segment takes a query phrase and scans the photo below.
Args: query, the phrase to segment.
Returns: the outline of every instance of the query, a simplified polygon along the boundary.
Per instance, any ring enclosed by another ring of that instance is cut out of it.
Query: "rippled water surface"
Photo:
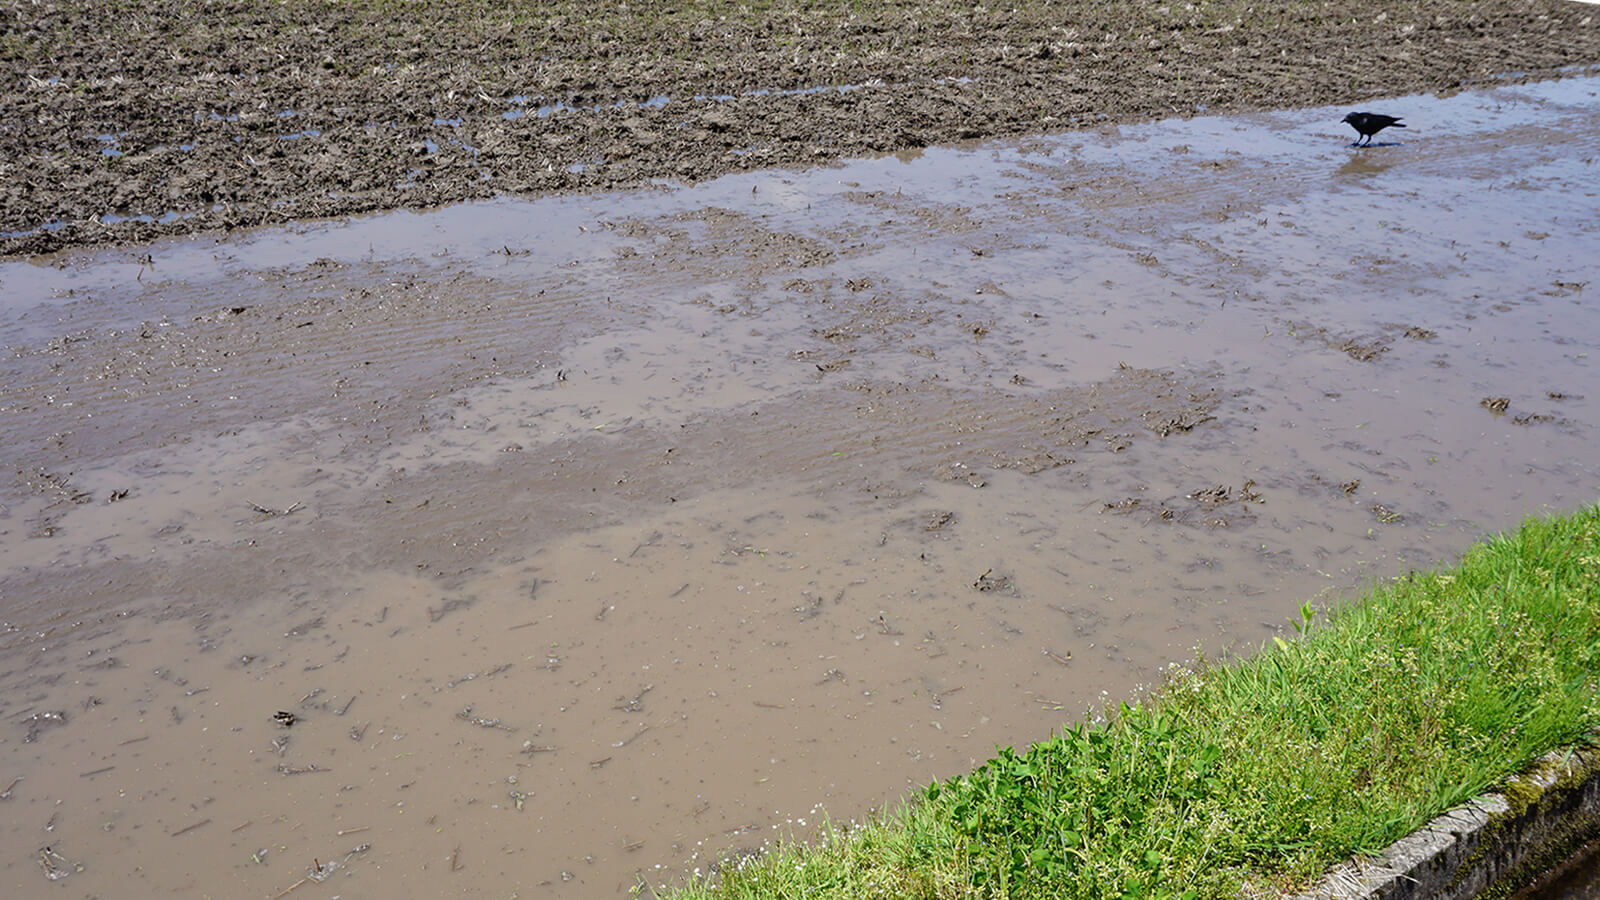
[[[1448,561],[1482,534],[1596,498],[1597,178],[1600,82],[1571,80],[1376,104],[1411,125],[1360,151],[1335,108],[1160,123],[725,178],[702,186],[476,204],[0,264],[0,442],[8,466],[0,510],[0,893],[35,897],[53,877],[83,896],[425,895],[610,896],[684,875],[829,817],[852,818],[1157,681],[1165,663],[1257,646],[1308,600],[1331,602],[1374,580]]]

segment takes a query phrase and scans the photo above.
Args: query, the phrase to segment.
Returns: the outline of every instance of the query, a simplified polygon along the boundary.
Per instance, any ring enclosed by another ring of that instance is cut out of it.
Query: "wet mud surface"
[[[611,896],[699,871],[829,816],[846,820],[1158,681],[1166,663],[1257,646],[1311,600],[1327,603],[1373,580],[1446,561],[1486,532],[1594,499],[1597,483],[1595,187],[1600,82],[1570,79],[1392,101],[1412,130],[1357,151],[1335,108],[1168,121],[899,153],[828,167],[735,174],[701,184],[471,204],[61,253],[0,264],[0,447],[0,860],[5,895],[32,896],[58,880],[82,895],[487,894]]]
[[[571,3],[208,2],[200,14],[188,0],[83,3],[43,0],[0,10],[5,99],[0,119],[0,254],[35,253],[71,246],[521,193],[699,180],[733,171],[817,162],[949,143],[1238,110],[1359,102],[1421,91],[1447,91],[1600,63],[1600,30],[1589,7],[1560,0],[1363,0],[1266,6],[1252,2],[977,5],[934,2],[853,4]]]

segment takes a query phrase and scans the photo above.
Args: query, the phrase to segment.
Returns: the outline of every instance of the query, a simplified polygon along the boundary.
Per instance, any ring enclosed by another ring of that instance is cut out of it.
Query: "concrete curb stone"
[[[1509,779],[1499,792],[1491,793],[1441,815],[1373,857],[1352,859],[1335,867],[1314,888],[1289,900],[1467,900],[1487,893],[1500,894],[1514,890],[1600,832],[1600,732],[1594,732],[1580,748],[1555,751],[1540,758],[1527,773]]]

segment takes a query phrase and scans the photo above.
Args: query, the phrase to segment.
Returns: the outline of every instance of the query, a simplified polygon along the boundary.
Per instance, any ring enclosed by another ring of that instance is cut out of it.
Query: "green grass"
[[[1294,641],[1277,639],[1243,662],[1174,668],[1164,688],[1094,724],[1078,724],[1020,754],[1008,748],[973,773],[930,786],[899,809],[852,828],[829,830],[811,847],[787,843],[722,873],[719,879],[679,886],[664,895],[679,900],[706,898],[1222,898],[1299,887],[1349,855],[1378,850],[1444,811],[1488,790],[1553,748],[1579,742],[1600,720],[1600,505],[1563,517],[1535,521],[1474,548],[1452,569],[1404,576],[1319,619],[1305,607]]]

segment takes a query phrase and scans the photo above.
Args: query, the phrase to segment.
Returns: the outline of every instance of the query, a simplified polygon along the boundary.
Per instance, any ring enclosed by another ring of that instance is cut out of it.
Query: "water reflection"
[[[1598,109],[1591,80],[1395,102],[1435,124],[1401,148],[1351,154],[1331,109],[1157,124],[958,148],[925,148],[821,170],[755,172],[698,186],[466,205],[3,263],[7,366],[0,431],[15,473],[0,499],[0,720],[9,723],[6,889],[18,897],[57,877],[88,893],[197,893],[227,882],[270,897],[313,875],[362,893],[622,894],[816,824],[819,805],[844,820],[1133,691],[1197,648],[1248,650],[1313,600],[1446,559],[1487,530],[1594,498],[1592,347],[1600,320],[1574,286],[1595,280],[1586,192]],[[1510,154],[1530,121],[1549,126],[1538,160]],[[184,867],[147,864],[178,847]]]

